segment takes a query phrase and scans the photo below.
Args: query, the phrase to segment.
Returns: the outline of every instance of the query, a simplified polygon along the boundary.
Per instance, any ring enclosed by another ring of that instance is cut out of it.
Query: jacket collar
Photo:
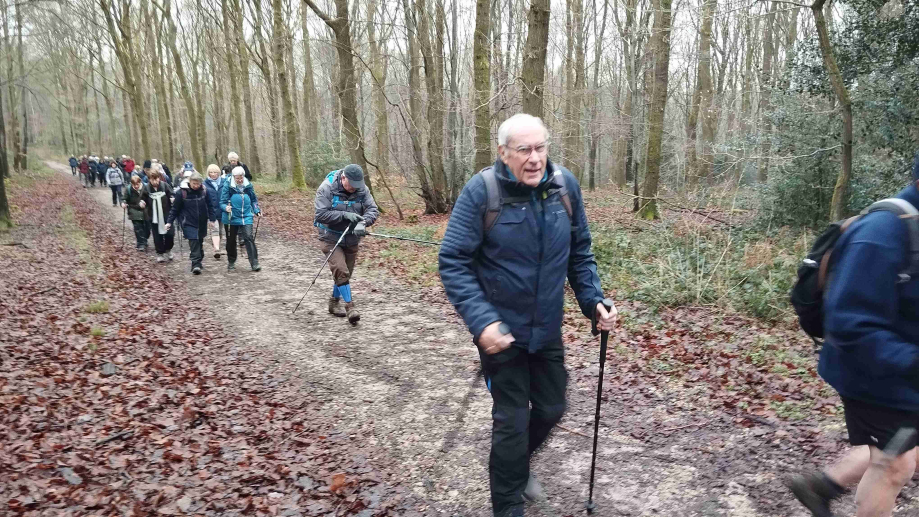
[[[909,202],[915,207],[919,210],[919,187],[917,187],[915,182],[912,182],[911,184],[900,192],[895,197],[905,200]]]
[[[499,157],[494,164],[494,168],[497,177],[504,188],[510,192],[522,193],[539,192],[550,189],[560,187],[555,182],[553,173],[556,169],[555,164],[547,159],[543,178],[537,187],[531,187],[517,181],[516,177],[511,173],[504,162]]]

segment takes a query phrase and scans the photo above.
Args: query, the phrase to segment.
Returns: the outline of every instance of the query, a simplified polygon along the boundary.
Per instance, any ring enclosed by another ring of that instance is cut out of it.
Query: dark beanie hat
[[[151,160],[145,160],[143,163],[143,168],[145,169],[149,169],[151,166]]]

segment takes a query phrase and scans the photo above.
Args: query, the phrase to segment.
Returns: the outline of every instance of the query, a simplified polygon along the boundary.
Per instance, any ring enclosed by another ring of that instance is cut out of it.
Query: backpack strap
[[[485,184],[487,197],[483,228],[484,233],[487,234],[493,227],[503,207],[503,190],[499,185],[496,173],[493,166],[488,166],[479,173],[482,177]]]
[[[895,214],[906,224],[909,238],[909,248],[910,264],[906,272],[901,275],[901,282],[908,282],[919,274],[919,210],[906,200],[898,198],[889,198],[876,202],[863,211],[864,214],[880,211],[887,211]]]
[[[552,178],[557,187],[560,199],[568,215],[569,219],[573,222],[573,211],[566,180],[562,171],[553,164],[554,170],[552,174]]]

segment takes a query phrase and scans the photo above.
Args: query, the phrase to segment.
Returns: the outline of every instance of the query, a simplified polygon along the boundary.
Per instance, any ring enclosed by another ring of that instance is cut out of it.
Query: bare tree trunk
[[[7,157],[6,134],[3,109],[2,92],[0,88],[0,229],[12,227],[13,224],[11,216],[9,203],[5,188],[5,178],[10,177]]]
[[[522,106],[523,112],[539,117],[543,117],[543,95],[550,16],[550,0],[532,0],[528,17],[528,33],[523,65],[521,74],[522,86]]]
[[[228,7],[227,0],[221,0],[221,8],[223,28],[225,59],[227,70],[226,76],[230,87],[230,113],[234,129],[235,142],[231,145],[245,155],[243,131],[243,121],[240,103],[238,64],[237,56],[238,48],[235,42],[238,32],[234,25],[236,19],[231,17]],[[217,159],[222,161],[222,156]]]
[[[706,180],[710,177],[713,164],[713,155],[714,135],[717,124],[717,111],[713,104],[713,85],[711,68],[712,62],[711,46],[713,17],[717,9],[717,0],[705,0],[703,5],[702,24],[700,32],[698,67],[698,83],[697,87],[700,94],[698,110],[701,115],[702,135],[702,160],[697,164],[696,179]],[[691,142],[695,149],[695,141]]]
[[[109,149],[113,148],[115,144],[114,138],[116,130],[114,112],[114,102],[109,87],[109,79],[106,75],[106,66],[104,62],[100,64],[102,80],[101,84],[102,88],[102,94],[106,105],[108,122],[108,131],[106,140],[106,144]],[[101,38],[96,35],[95,40],[97,55],[102,56]]]
[[[490,0],[476,0],[476,19],[473,40],[474,81],[475,94],[474,98],[475,110],[475,170],[480,170],[492,164],[491,116],[490,107],[491,84],[490,79],[491,53],[491,47],[489,43],[490,23]]]
[[[249,76],[249,56],[245,41],[245,33],[243,27],[243,8],[239,0],[233,0],[236,16],[234,35],[236,40],[239,63],[238,83],[241,87],[242,98],[245,115],[245,124],[247,129],[248,143],[245,158],[249,163],[252,174],[261,174],[260,156],[258,152],[257,142],[255,134],[255,126],[252,105],[252,100]]]
[[[300,156],[298,127],[296,113],[291,98],[290,85],[284,60],[286,53],[285,45],[292,44],[286,30],[282,17],[283,4],[281,0],[272,0],[273,20],[274,58],[276,72],[285,115],[285,122],[287,137],[287,147],[289,155],[292,183],[298,188],[302,188],[305,184],[302,164]]]
[[[312,142],[318,140],[318,127],[320,110],[318,104],[318,97],[315,85],[310,43],[310,36],[307,15],[308,11],[307,6],[301,4],[301,21],[303,37],[303,52],[304,68],[303,91],[303,105],[305,124],[305,137],[308,142]]]
[[[759,105],[759,115],[762,121],[762,128],[760,132],[760,155],[757,179],[761,183],[765,183],[768,178],[769,160],[768,156],[771,148],[771,134],[772,128],[768,113],[770,106],[769,98],[771,94],[773,61],[775,52],[774,45],[774,33],[776,5],[774,1],[770,6],[766,17],[763,33],[763,50],[760,100]]]
[[[594,50],[593,93],[593,99],[590,120],[590,128],[591,136],[589,154],[589,188],[592,192],[596,187],[596,179],[598,164],[598,148],[600,140],[600,132],[597,126],[597,121],[600,105],[599,75],[602,50],[607,21],[609,2],[604,0],[604,5],[601,26],[597,29],[597,0],[593,0],[594,35]],[[619,92],[614,94],[618,98]]]
[[[411,141],[414,163],[415,175],[419,183],[425,203],[426,212],[434,212],[429,201],[432,197],[430,194],[431,188],[425,168],[421,131],[420,130],[423,119],[421,112],[421,93],[419,85],[419,69],[417,45],[417,33],[412,5],[409,0],[403,0],[403,9],[407,31],[407,50],[409,57],[408,83],[409,87],[409,123],[407,128]]]
[[[260,71],[265,82],[265,86],[269,108],[269,116],[274,154],[274,171],[277,178],[283,178],[283,162],[282,137],[280,129],[280,115],[278,111],[278,102],[275,83],[275,78],[269,57],[270,52],[262,32],[261,5],[260,0],[253,1],[255,17],[254,36],[259,48],[255,52],[255,64]]]
[[[814,17],[825,69],[835,92],[842,115],[843,123],[842,138],[842,166],[835,185],[829,214],[831,220],[839,220],[845,217],[845,212],[847,200],[847,192],[852,172],[853,121],[850,97],[838,66],[829,36],[829,32],[824,11],[825,0],[816,0],[811,7]]]
[[[445,213],[449,208],[449,201],[446,197],[446,188],[447,184],[443,160],[443,79],[442,66],[438,66],[437,52],[442,55],[443,41],[443,32],[439,31],[439,39],[436,50],[431,43],[431,28],[427,20],[434,17],[428,15],[425,0],[416,0],[416,8],[420,22],[418,27],[419,41],[425,69],[425,82],[428,96],[427,119],[430,126],[430,133],[427,140],[428,146],[428,156],[430,161],[432,173],[432,188],[430,194],[431,199],[426,199],[429,211],[433,213]],[[437,18],[442,20],[441,15]]]
[[[654,63],[654,68],[651,98],[648,114],[648,135],[647,168],[642,190],[642,200],[643,206],[639,212],[639,216],[645,219],[656,219],[660,217],[656,201],[660,172],[664,114],[666,103],[669,79],[670,44],[671,36],[671,8],[672,0],[654,0],[654,24],[651,41]]]
[[[11,144],[13,148],[14,158],[14,171],[18,173],[22,170],[20,149],[21,149],[19,122],[17,112],[18,102],[15,88],[16,84],[14,68],[14,54],[12,50],[9,32],[9,21],[8,6],[5,0],[2,5],[3,25],[3,44],[7,57],[7,74],[10,115],[10,130]]]

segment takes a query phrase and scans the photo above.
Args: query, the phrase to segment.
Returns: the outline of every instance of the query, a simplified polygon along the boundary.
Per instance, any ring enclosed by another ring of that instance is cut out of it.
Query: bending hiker
[[[124,182],[122,173],[115,162],[111,161],[106,172],[106,181],[112,192],[112,200],[113,206],[116,206],[122,202]]]
[[[820,472],[796,478],[790,484],[795,496],[816,516],[831,516],[830,505],[849,486],[858,483],[856,498],[858,517],[886,517],[891,515],[897,495],[916,470],[919,451],[915,431],[910,435],[906,430],[919,430],[919,258],[910,249],[919,244],[911,234],[916,223],[889,211],[881,210],[866,214],[852,224],[839,238],[833,250],[824,300],[824,333],[826,337],[820,356],[818,372],[839,394],[842,399],[850,444],[858,446],[837,464]],[[913,172],[913,183],[896,196],[919,209],[919,159],[918,155]],[[893,439],[902,429],[907,441],[900,443]]]
[[[70,155],[72,156],[69,159],[69,164],[71,168],[72,172],[72,175],[76,176],[77,172],[78,162],[74,155]]]
[[[228,224],[226,249],[228,265],[228,270],[234,270],[238,252],[236,244],[237,238],[241,237],[246,247],[247,255],[252,271],[260,271],[260,266],[258,262],[258,254],[253,235],[253,216],[262,216],[252,184],[245,177],[245,170],[241,167],[235,167],[232,172],[232,179],[227,179],[221,190],[219,208],[225,215],[224,219]]]
[[[329,313],[341,317],[346,316],[352,325],[361,319],[353,301],[350,283],[361,238],[366,235],[366,227],[372,225],[379,216],[379,211],[371,194],[365,185],[362,168],[353,163],[341,170],[330,173],[317,191],[315,201],[315,216],[314,223],[319,229],[319,236],[324,254],[332,253],[329,265],[335,283],[328,307]],[[353,226],[353,230],[346,236],[339,246],[331,251],[343,233]],[[340,305],[342,298],[346,304],[343,310]]]
[[[147,242],[149,235],[149,227],[146,221],[144,210],[147,205],[149,200],[148,195],[139,176],[133,176],[130,181],[130,185],[125,190],[124,200],[122,207],[127,209],[127,213],[128,217],[132,222],[136,239],[136,245],[137,251],[145,252],[147,248]]]
[[[172,203],[171,199],[174,195],[172,187],[166,181],[162,172],[157,168],[150,173],[149,182],[145,187],[150,202],[145,210],[145,218],[150,226],[157,256],[155,260],[159,263],[174,259],[173,249],[174,245],[174,229],[170,227],[167,230],[166,217],[171,213]]]
[[[222,170],[224,175],[228,176],[232,175],[232,171],[237,167],[242,167],[244,171],[245,178],[250,181],[252,181],[252,176],[246,164],[240,162],[238,154],[234,152],[230,152],[227,157],[229,162],[223,166]]]
[[[211,221],[210,231],[212,243],[214,250],[214,258],[219,259],[221,255],[220,248],[220,243],[221,233],[225,233],[222,222],[222,215],[220,211],[219,205],[222,187],[224,182],[224,178],[221,174],[221,170],[219,166],[215,164],[210,164],[207,168],[207,177],[203,183],[208,192],[208,198],[214,211],[219,217]]]
[[[452,212],[439,256],[440,273],[448,297],[471,331],[493,399],[493,428],[489,472],[492,505],[495,516],[523,517],[525,500],[544,500],[545,493],[530,472],[530,459],[565,412],[567,379],[561,330],[565,280],[569,280],[584,316],[598,319],[600,330],[611,330],[617,322],[617,309],[607,312],[598,274],[580,188],[573,174],[548,160],[548,132],[540,118],[518,113],[501,124],[498,134],[498,158],[494,165],[479,172],[465,185]],[[503,321],[512,332],[503,335],[499,328]]]
[[[202,187],[203,179],[199,173],[195,172],[189,178],[187,188],[183,188],[177,192],[167,220],[166,231],[170,230],[174,221],[179,217],[182,226],[183,234],[189,245],[191,266],[192,273],[196,275],[200,274],[203,267],[203,240],[207,233],[207,221],[216,218],[207,199],[207,191]]]

